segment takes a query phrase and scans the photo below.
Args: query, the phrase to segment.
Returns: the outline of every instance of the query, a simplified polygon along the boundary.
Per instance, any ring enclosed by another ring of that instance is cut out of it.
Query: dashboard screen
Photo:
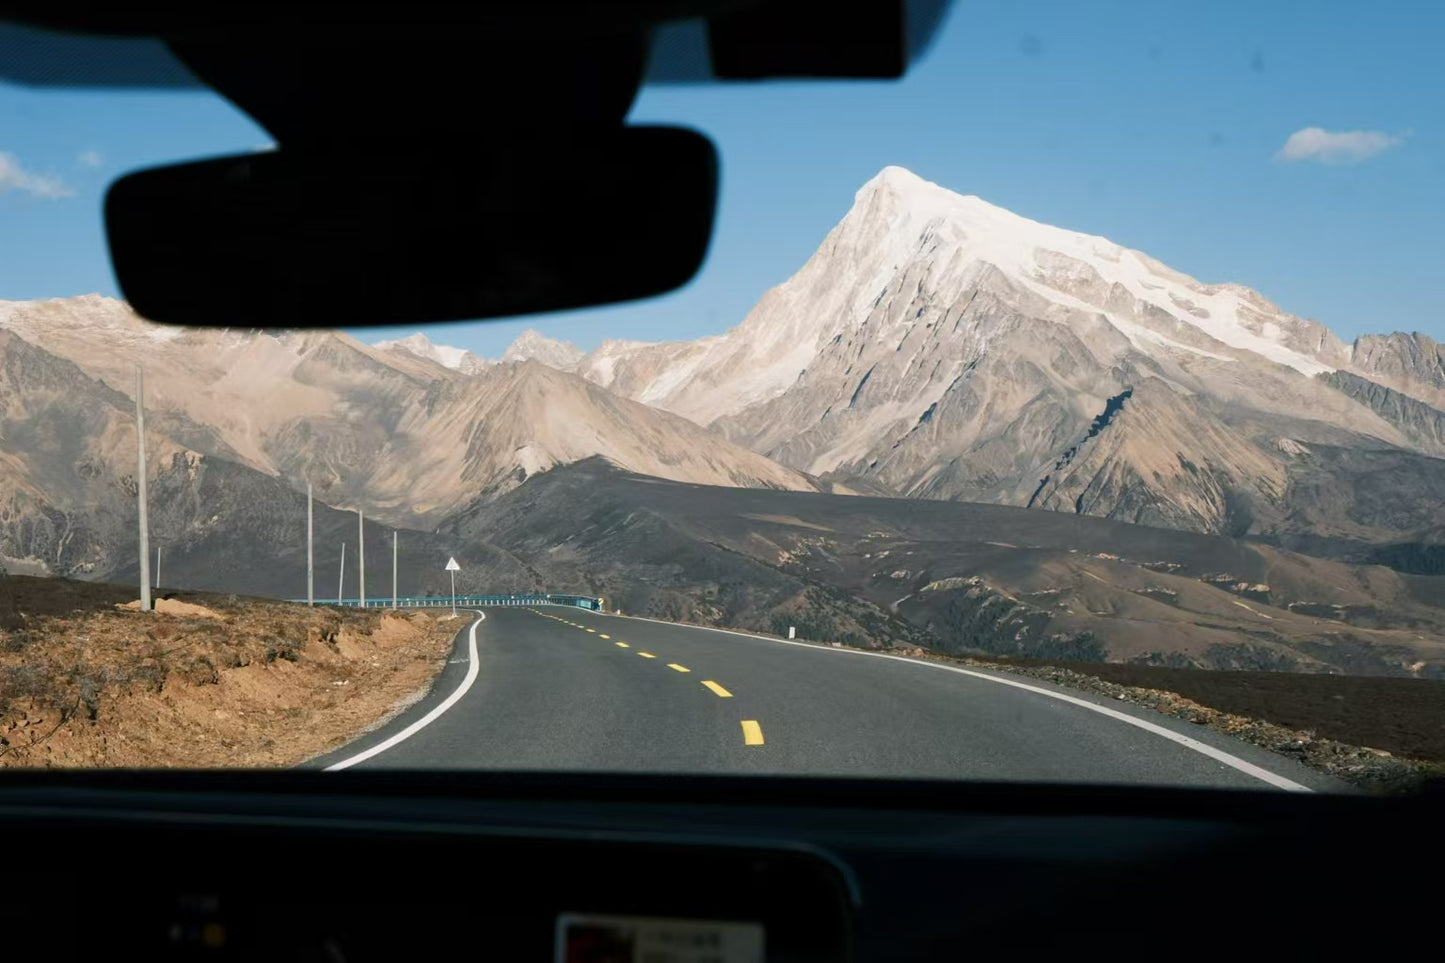
[[[754,922],[721,921],[564,913],[558,917],[556,963],[760,963],[764,958],[764,927]]]

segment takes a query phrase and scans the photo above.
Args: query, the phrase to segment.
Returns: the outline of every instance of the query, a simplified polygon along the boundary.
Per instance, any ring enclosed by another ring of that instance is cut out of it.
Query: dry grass
[[[459,623],[434,619],[430,614],[309,608],[280,602],[186,593],[152,614],[122,607],[128,593],[110,586],[9,576],[0,585],[6,628],[0,630],[0,767],[244,767],[293,765],[346,742],[428,687],[444,663]]]

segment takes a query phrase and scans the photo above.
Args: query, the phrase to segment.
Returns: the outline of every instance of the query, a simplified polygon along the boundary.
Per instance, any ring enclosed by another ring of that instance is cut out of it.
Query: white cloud
[[[26,171],[12,154],[0,150],[0,194],[13,190],[29,194],[37,198],[54,199],[74,196],[75,191],[54,176],[36,174]]]
[[[91,149],[83,151],[77,155],[77,164],[84,167],[91,168],[96,168],[100,167],[104,164],[104,160],[101,154],[95,150]]]
[[[1307,127],[1292,133],[1276,156],[1280,161],[1312,161],[1329,164],[1343,164],[1358,163],[1403,143],[1405,135],[1393,135],[1378,131],[1330,131],[1317,127]]]

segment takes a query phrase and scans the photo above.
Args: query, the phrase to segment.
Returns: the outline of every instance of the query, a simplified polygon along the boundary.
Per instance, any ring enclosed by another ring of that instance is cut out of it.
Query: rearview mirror
[[[573,139],[510,145],[492,157],[474,148],[419,152],[379,149],[294,153],[285,149],[146,170],[120,178],[106,196],[105,217],[114,268],[123,294],[138,313],[156,322],[225,327],[334,327],[458,320],[577,308],[650,296],[678,287],[697,273],[711,238],[717,190],[717,156],[709,139],[688,129],[640,127]]]

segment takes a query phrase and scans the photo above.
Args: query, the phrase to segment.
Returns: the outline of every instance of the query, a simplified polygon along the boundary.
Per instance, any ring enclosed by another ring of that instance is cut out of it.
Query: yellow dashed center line
[[[740,724],[743,731],[745,746],[764,746],[764,738],[759,723],[755,720],[742,720]],[[705,679],[701,684],[720,698],[732,698],[733,694],[717,682]],[[559,617],[548,615],[547,617],[579,629],[583,629],[590,634],[598,634],[601,639],[611,640],[610,635],[599,633],[595,630]],[[689,673],[691,669],[677,663],[668,663],[668,668],[681,673]],[[651,652],[638,651],[637,655],[642,658],[653,659],[657,657]],[[630,648],[629,643],[617,640],[612,640],[617,647]]]

